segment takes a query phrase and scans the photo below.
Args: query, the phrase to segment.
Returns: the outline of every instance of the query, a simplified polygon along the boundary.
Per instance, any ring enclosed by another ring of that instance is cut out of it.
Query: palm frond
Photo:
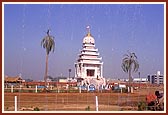
[[[135,61],[134,59],[133,64],[133,69],[134,67],[133,71],[136,72],[137,72],[139,68],[139,64],[136,59]]]
[[[124,54],[123,57],[129,57],[129,55],[128,54]]]
[[[128,54],[125,54],[122,60],[122,66],[121,66],[124,72],[128,73],[129,69],[131,71],[132,69],[133,72],[137,72],[139,68],[139,65],[137,59],[137,55],[136,57],[135,53],[132,53],[128,52]]]
[[[41,42],[41,46],[45,49],[46,49],[47,56],[52,50],[54,53],[55,45],[54,37],[49,35],[49,34],[48,32],[47,36],[44,37]]]

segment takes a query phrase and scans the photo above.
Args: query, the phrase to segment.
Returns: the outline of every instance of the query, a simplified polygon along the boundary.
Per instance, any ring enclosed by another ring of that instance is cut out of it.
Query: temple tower
[[[82,50],[81,50],[76,63],[75,64],[75,76],[80,83],[81,81],[81,85],[91,85],[89,84],[98,85],[105,85],[105,79],[103,77],[103,66],[102,57],[99,57],[99,53],[97,48],[95,48],[95,40],[91,34],[90,32],[90,28],[88,25],[87,29],[87,33],[85,37],[83,39]]]

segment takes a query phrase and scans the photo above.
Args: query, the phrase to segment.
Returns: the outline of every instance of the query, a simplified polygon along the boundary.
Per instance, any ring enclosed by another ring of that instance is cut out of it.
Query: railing
[[[94,92],[88,92],[84,90],[83,91],[82,93],[77,92],[75,93],[63,92],[65,93],[55,93],[57,92],[51,93],[5,93],[4,96],[4,109],[5,111],[9,111],[11,112],[15,110],[14,107],[15,102],[14,97],[17,96],[17,111],[33,111],[37,110],[44,111],[56,111],[54,112],[61,111],[97,111],[95,110],[104,111],[109,111],[113,112],[114,111],[118,111],[125,110],[125,107],[130,108],[132,109],[130,110],[137,110],[137,108],[136,104],[134,104],[135,106],[124,104],[127,103],[127,95],[121,95],[126,99],[122,100],[121,101],[121,97],[118,94],[120,93],[113,93],[112,91],[108,92],[98,92],[97,90]],[[96,97],[97,95],[97,105],[96,102],[95,95]],[[131,102],[128,103],[138,103],[133,101]],[[96,109],[96,104],[97,106],[98,104],[98,109]],[[135,97],[135,101],[136,99],[138,97]],[[74,90],[69,90],[72,91]]]
[[[7,111],[11,112],[15,110],[14,107],[15,102],[14,97],[17,96],[17,110],[20,111],[33,111],[37,110],[44,111],[56,111],[54,112],[61,111],[88,111],[88,110],[92,111],[96,111],[95,98],[96,95],[98,97],[99,111],[112,111],[110,112],[119,111],[138,111],[138,103],[142,101],[146,103],[146,93],[143,91],[147,91],[149,90],[145,88],[138,91],[138,90],[131,94],[124,92],[124,90],[123,89],[122,94],[120,90],[97,90],[93,91],[83,90],[81,88],[81,93],[77,86],[75,90],[72,86],[70,89],[65,89],[62,87],[54,87],[46,92],[44,94],[43,89],[37,89],[37,93],[35,87],[31,88],[27,88],[23,87],[24,88],[19,88],[13,87],[13,91],[11,94],[11,87],[7,87],[9,88],[4,88],[4,107],[4,111]],[[145,105],[142,111],[152,111],[156,110],[159,111],[157,108],[159,106],[151,106]],[[155,109],[149,110],[149,109],[149,107],[153,108]],[[149,89],[151,90],[155,89],[154,87],[153,89]],[[140,91],[144,93],[142,93],[138,92]]]

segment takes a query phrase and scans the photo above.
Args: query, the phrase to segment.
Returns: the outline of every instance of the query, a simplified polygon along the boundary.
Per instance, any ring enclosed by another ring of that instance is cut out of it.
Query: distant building
[[[133,82],[136,83],[147,83],[148,81],[148,79],[146,78],[133,78]],[[128,79],[121,79],[121,81],[128,82],[130,80]]]
[[[21,83],[25,81],[26,80],[24,80],[20,77],[19,76],[13,77],[5,76],[4,82],[7,83]]]
[[[63,83],[61,82],[67,83],[67,79],[62,79],[64,78],[58,80],[60,81],[58,82]]]
[[[133,82],[136,83],[147,83],[148,81],[148,79],[146,78],[133,78]]]
[[[157,71],[157,74],[152,75],[148,75],[147,77],[149,82],[152,84],[164,84],[164,76],[160,74],[160,71]]]

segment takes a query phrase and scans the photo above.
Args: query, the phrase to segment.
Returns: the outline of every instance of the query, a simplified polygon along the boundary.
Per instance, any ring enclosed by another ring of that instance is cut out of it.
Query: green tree
[[[47,82],[48,70],[48,60],[49,54],[52,50],[54,53],[55,45],[54,37],[50,35],[50,31],[48,28],[47,34],[48,35],[44,37],[41,42],[41,46],[46,50],[46,60],[45,75],[44,76],[45,86],[47,86]]]
[[[132,78],[132,72],[137,72],[139,68],[139,64],[137,60],[137,55],[136,57],[135,53],[130,53],[129,51],[127,55],[126,53],[123,57],[122,62],[122,66],[121,66],[124,72],[128,73],[129,81],[129,88],[130,86],[130,85],[133,79]]]

